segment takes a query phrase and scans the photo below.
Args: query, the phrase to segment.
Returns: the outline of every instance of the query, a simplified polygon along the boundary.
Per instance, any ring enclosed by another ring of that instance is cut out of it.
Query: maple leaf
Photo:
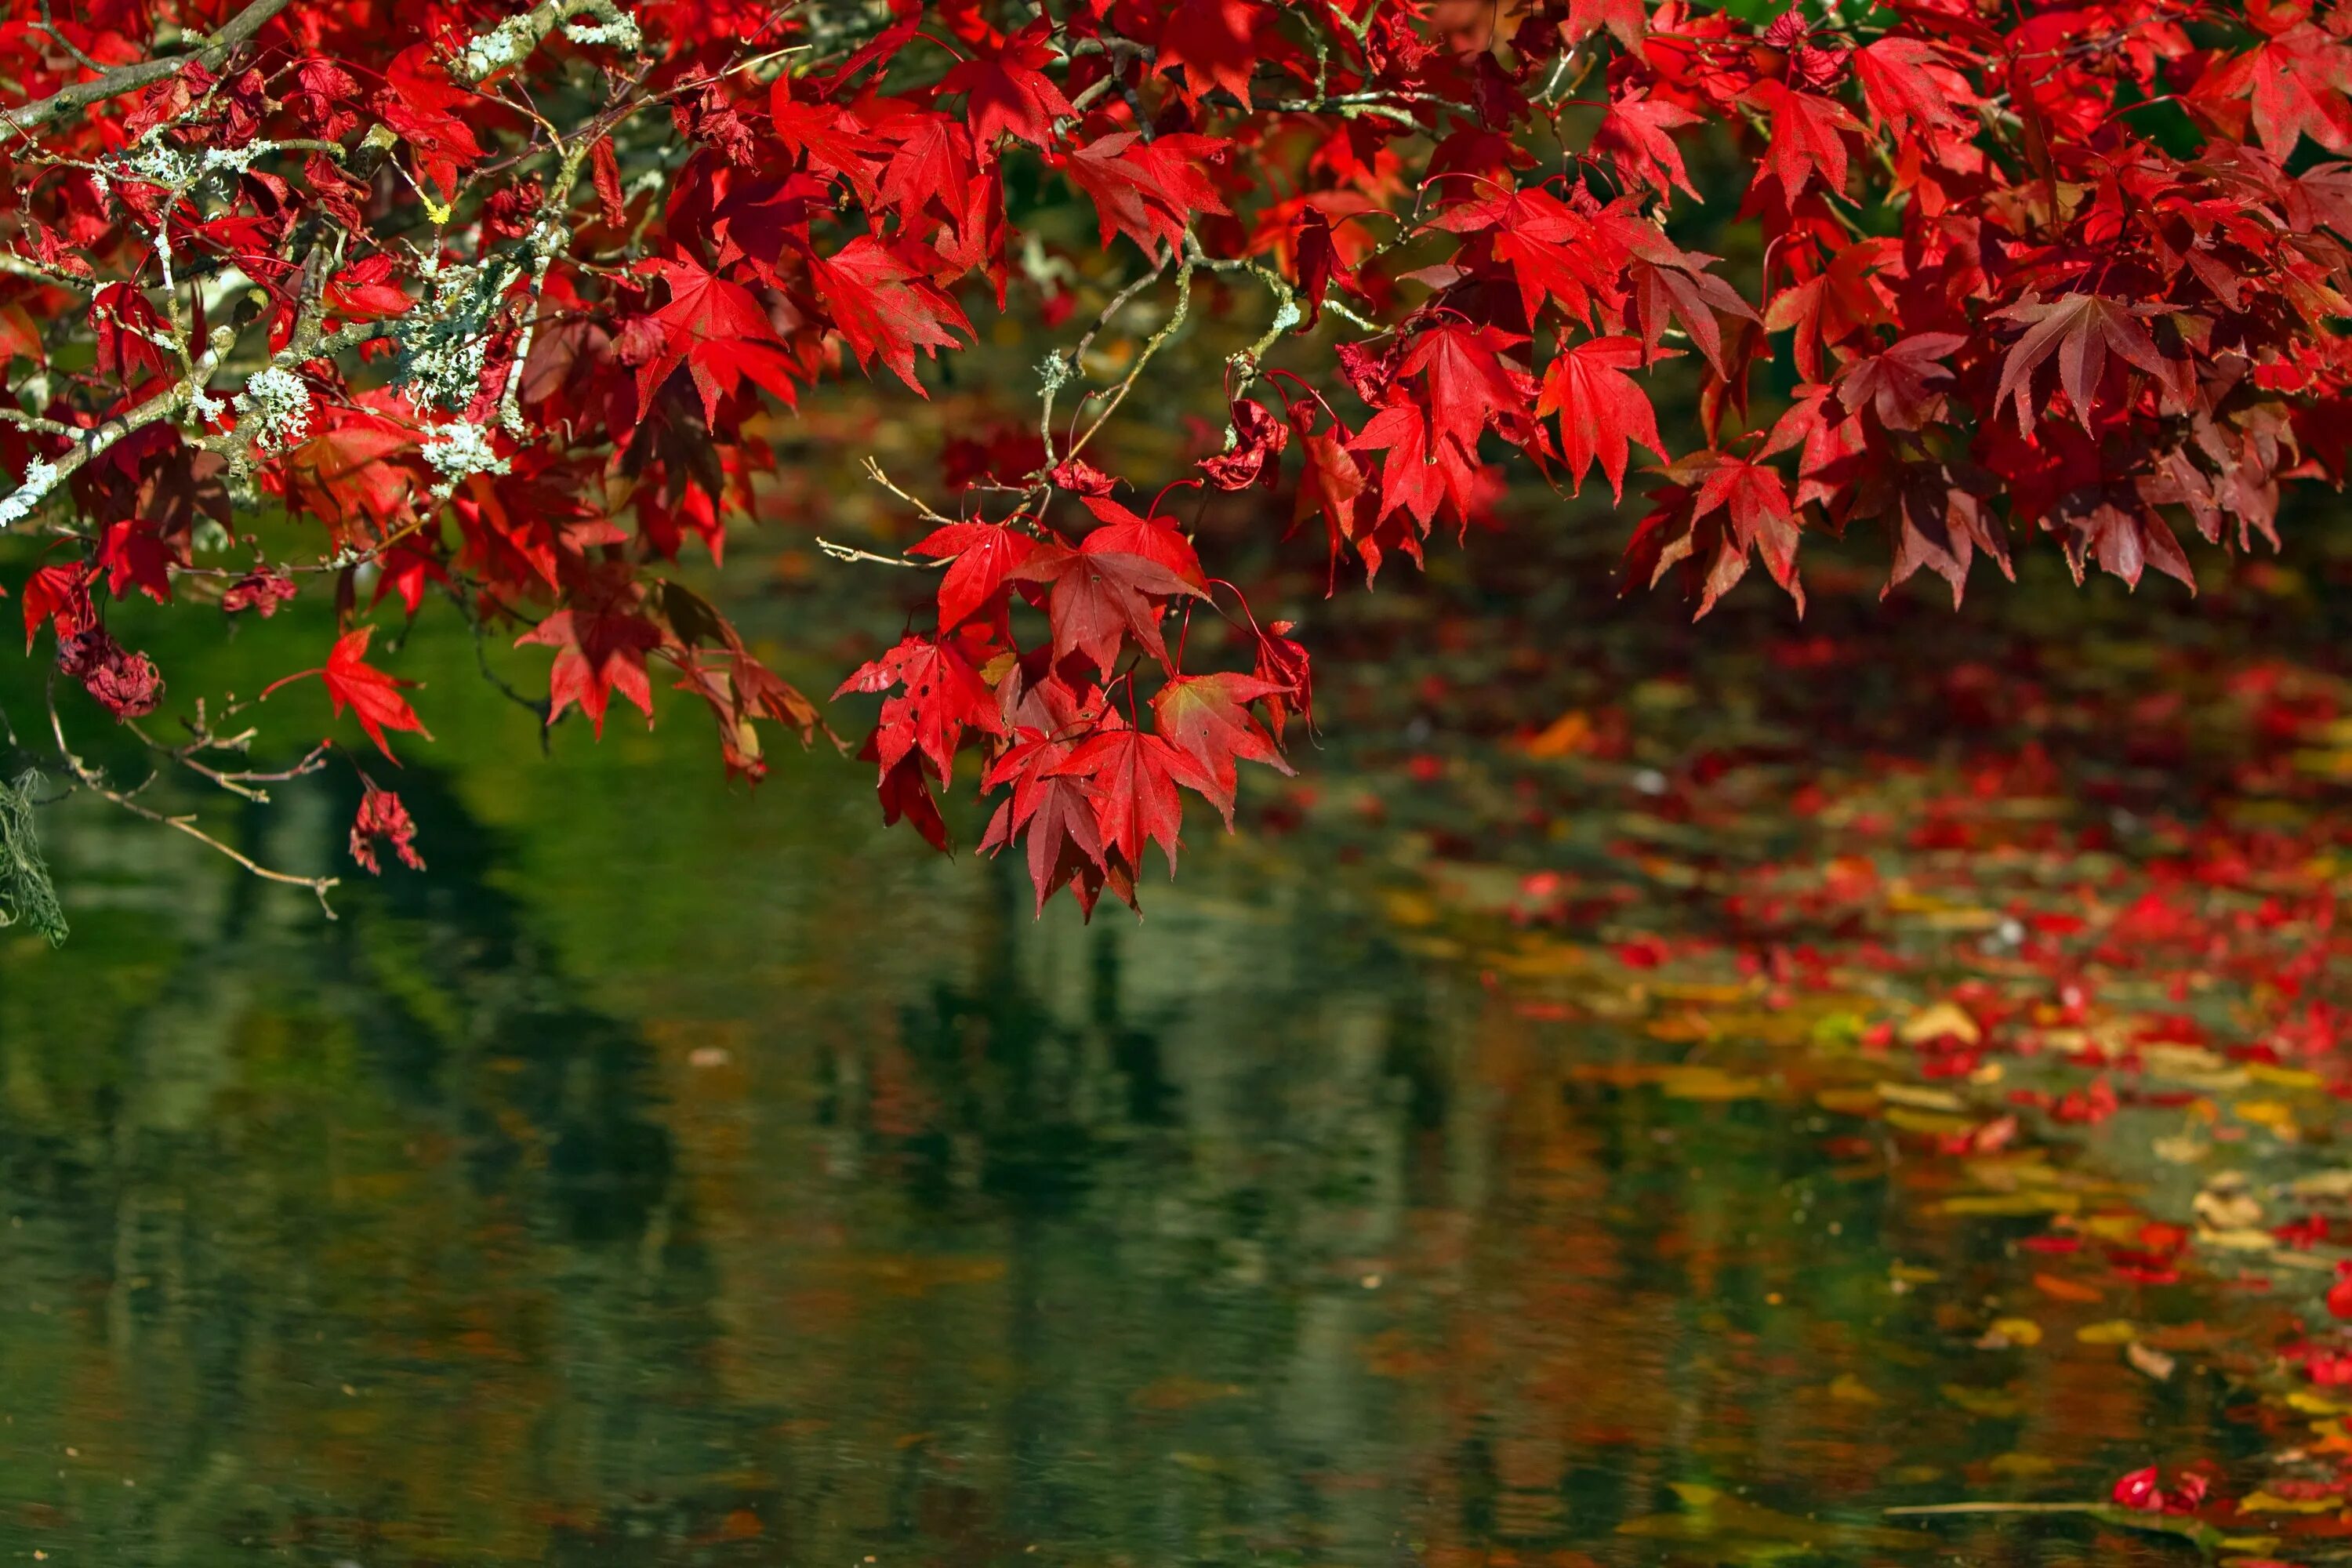
[[[391,676],[365,663],[365,654],[375,627],[364,624],[340,637],[323,668],[296,672],[274,682],[260,693],[263,700],[286,684],[315,675],[320,676],[337,717],[348,707],[387,760],[398,765],[384,732],[388,730],[416,732],[428,741],[433,739],[398,689],[415,685]]]
[[[1244,105],[1251,104],[1250,77],[1265,52],[1261,40],[1275,18],[1272,8],[1256,0],[1177,0],[1167,14],[1151,68],[1155,75],[1165,76],[1180,68],[1183,72],[1177,89],[1190,106],[1197,106],[1202,95],[1220,87]]]
[[[1534,388],[1531,378],[1504,354],[1525,338],[1491,326],[1474,328],[1448,321],[1415,336],[1402,365],[1402,375],[1424,375],[1427,394],[1426,409],[1433,436],[1454,442],[1466,455],[1475,453],[1481,433],[1490,422],[1498,422],[1515,409],[1525,409]]]
[[[1936,389],[1952,384],[1952,372],[1937,362],[1960,349],[1969,340],[1955,333],[1918,333],[1906,337],[1882,352],[1859,357],[1841,367],[1836,379],[1842,404],[1856,412],[1866,405],[1874,408],[1882,425],[1893,430],[1916,430],[1937,418],[1945,400]]]
[[[1895,544],[1889,580],[1882,597],[1924,567],[1948,582],[1956,611],[1959,607],[1974,556],[1979,550],[1992,557],[2005,577],[2015,578],[2001,526],[1990,506],[1990,477],[1979,471],[1963,473],[1942,464],[1907,464],[1896,480],[1897,510],[1895,521]]]
[[[1620,293],[1621,273],[1631,255],[1614,225],[1599,224],[1542,190],[1528,190],[1491,199],[1455,205],[1433,220],[1435,226],[1465,233],[1491,232],[1495,258],[1510,269],[1519,288],[1524,315],[1530,323],[1546,297],[1555,300],[1565,312],[1591,324],[1595,301],[1613,305]],[[1512,339],[1490,346],[1507,349]]]
[[[119,600],[132,584],[160,605],[170,602],[172,595],[171,569],[188,564],[182,549],[184,540],[163,534],[147,519],[126,519],[108,525],[99,553],[100,563],[107,569],[109,592]]]
[[[1195,213],[1225,214],[1228,210],[1197,164],[1222,156],[1230,143],[1222,138],[1169,132],[1146,142],[1137,132],[1118,131],[1074,150],[1061,166],[1065,174],[1096,205],[1102,245],[1108,248],[1115,233],[1128,234],[1150,259],[1179,245]]]
[[[2031,383],[2035,370],[2054,354],[2059,356],[2060,382],[2082,426],[2089,432],[2095,401],[2110,351],[2153,376],[2170,396],[2185,404],[2184,363],[2165,359],[2141,321],[2161,307],[2131,305],[2092,293],[2069,294],[2047,301],[2030,292],[2023,300],[1991,314],[1998,319],[2025,323],[2028,329],[2006,355],[1991,412],[1996,418],[2003,403],[2013,402],[2019,431],[2030,437],[2035,418]]]
[[[1704,122],[1704,117],[1670,101],[1638,92],[1626,94],[1612,100],[1594,137],[1595,148],[1610,153],[1613,163],[1624,174],[1664,195],[1676,188],[1699,200],[1672,132],[1676,129]],[[1638,0],[1631,0],[1638,15]]]
[[[870,235],[861,235],[831,258],[811,257],[810,268],[835,324],[865,369],[877,356],[917,395],[929,396],[915,374],[915,352],[919,347],[935,355],[940,347],[960,347],[955,331],[971,335],[973,330],[959,306],[927,277]]]
[[[1429,421],[1419,407],[1411,404],[1381,409],[1348,445],[1357,452],[1385,451],[1381,476],[1381,502],[1373,521],[1380,523],[1400,510],[1409,512],[1421,533],[1426,536],[1441,510],[1448,508],[1465,531],[1476,504],[1481,467],[1475,456],[1453,438],[1432,436]]]
[[[1276,619],[1256,636],[1257,655],[1253,675],[1279,689],[1265,697],[1268,717],[1277,745],[1284,741],[1287,717],[1294,710],[1313,725],[1311,658],[1306,647],[1287,635],[1294,629],[1294,622]]]
[[[1171,678],[1152,699],[1155,726],[1177,747],[1192,754],[1204,772],[1207,784],[1193,786],[1219,809],[1230,828],[1237,781],[1236,759],[1260,762],[1288,776],[1294,773],[1273,739],[1247,710],[1248,702],[1286,692],[1287,688],[1254,676],[1221,672],[1202,676]]]
[[[1042,16],[999,47],[980,47],[975,58],[956,65],[941,81],[941,93],[966,93],[971,139],[982,147],[991,146],[1001,133],[1009,133],[1043,149],[1051,143],[1054,120],[1074,117],[1076,112],[1059,89],[1039,68],[1058,58],[1045,41],[1052,25]]]
[[[922,755],[910,752],[895,766],[884,771],[877,790],[887,828],[906,818],[935,849],[945,853],[950,847],[947,826],[932,795]],[[874,739],[870,738],[866,749],[859,753],[862,760],[873,761]]]
[[[1695,268],[1715,258],[1678,253],[1670,260],[1636,259],[1628,268],[1645,348],[1653,361],[1661,356],[1659,347],[1669,319],[1678,321],[1720,378],[1729,379],[1718,314],[1753,321],[1758,314],[1723,279]]]
[[[439,188],[444,204],[455,202],[457,170],[481,158],[484,153],[465,119],[451,111],[462,105],[471,109],[482,101],[473,93],[454,86],[425,44],[416,44],[400,52],[385,73],[385,86],[376,96],[373,106],[385,123],[409,143],[420,171]]]
[[[1643,364],[1646,356],[1638,339],[1613,335],[1563,348],[1547,368],[1536,410],[1538,417],[1559,415],[1563,457],[1579,488],[1597,460],[1621,502],[1631,443],[1637,442],[1663,458],[1665,454],[1649,398],[1625,373]]]
[[[1802,607],[1803,596],[1796,578],[1795,557],[1798,545],[1798,529],[1786,489],[1779,472],[1763,462],[1724,455],[1701,484],[1692,511],[1693,521],[1704,520],[1717,506],[1728,509],[1733,540],[1743,549],[1752,547],[1759,553],[1771,575]]]
[[[42,622],[49,622],[60,640],[97,624],[89,592],[89,571],[79,565],[54,563],[37,568],[27,579],[23,588],[21,607],[26,632],[26,651],[30,654]]]
[[[1560,26],[1560,37],[1564,43],[1576,44],[1604,27],[1628,50],[1640,48],[1647,30],[1647,7],[1643,0],[1569,0],[1568,18]]]
[[[1863,129],[1848,110],[1837,100],[1814,93],[1795,89],[1769,79],[1758,87],[1755,96],[1771,112],[1770,149],[1759,165],[1756,184],[1769,177],[1778,178],[1785,203],[1794,204],[1809,180],[1817,176],[1832,194],[1843,194],[1850,167],[1843,134]]]
[[[1206,795],[1215,784],[1201,760],[1156,733],[1123,726],[1101,730],[1081,742],[1047,770],[1048,776],[1069,775],[1089,781],[1101,847],[1118,853],[1129,869],[1139,868],[1146,842],[1160,843],[1172,878],[1175,871],[1181,816],[1179,784]]]
[[[1017,838],[1024,839],[1039,914],[1053,893],[1066,884],[1088,917],[1104,886],[1111,885],[1131,902],[1133,891],[1129,869],[1106,855],[1098,822],[1096,787],[1087,780],[1057,771],[1078,742],[1028,731],[998,759],[983,778],[983,789],[992,790],[1011,783],[1013,795],[994,814],[982,842],[982,851],[996,854]]]
[[[943,525],[909,548],[911,553],[950,560],[938,592],[939,628],[942,636],[977,613],[995,596],[1013,572],[1036,552],[1038,541],[1005,524],[963,522]]]
[[[1629,574],[1654,586],[1672,566],[1682,564],[1696,584],[1699,604],[1694,618],[1703,617],[1744,576],[1751,552],[1760,552],[1769,572],[1803,610],[1803,596],[1794,571],[1798,532],[1792,507],[1778,473],[1759,459],[1744,459],[1721,451],[1696,452],[1668,466],[1670,483],[1659,489],[1653,511],[1639,525],[1624,556]]]
[[[2352,82],[2352,51],[2306,21],[2265,40],[2246,54],[2223,58],[2198,80],[2189,100],[2211,110],[2243,98],[2251,110],[2254,131],[2265,150],[2282,159],[2291,154],[2303,136],[2338,154],[2352,150],[2352,105],[2344,89]]]
[[[872,201],[876,193],[875,174],[867,160],[884,150],[881,142],[866,131],[858,118],[837,104],[803,100],[795,96],[795,77],[788,71],[777,77],[771,89],[771,121],[779,139],[793,155],[805,157],[813,170],[846,175],[863,200]],[[607,200],[607,207],[619,207],[618,200]]]
[[[649,318],[660,335],[658,349],[637,368],[638,417],[643,418],[658,389],[681,364],[687,368],[700,397],[707,423],[716,426],[720,398],[732,395],[746,377],[789,404],[797,400],[789,361],[762,305],[747,287],[710,273],[697,261],[682,257],[641,262],[638,269],[661,278],[668,286],[670,300]]]
[[[1852,60],[1871,121],[1900,139],[1917,129],[1959,123],[1976,102],[1964,76],[1949,65],[1936,46],[1920,39],[1889,36],[1854,51]]]
[[[589,715],[599,738],[610,697],[616,689],[642,710],[650,724],[655,717],[645,655],[663,642],[660,629],[615,595],[587,606],[568,606],[551,613],[536,626],[517,638],[516,646],[546,646],[558,650],[550,674],[550,698],[546,721],[551,726],[575,702]]]
[[[1843,343],[1864,328],[1894,323],[1884,285],[1872,273],[1899,263],[1899,246],[1890,241],[1867,240],[1846,245],[1822,272],[1775,295],[1764,313],[1763,325],[1768,331],[1791,331],[1797,372],[1810,383],[1823,380],[1822,347]]]
[[[1104,525],[1089,532],[1076,551],[1057,542],[1045,544],[1010,574],[1013,578],[1052,584],[1047,607],[1056,659],[1076,652],[1108,674],[1127,636],[1166,668],[1170,664],[1159,624],[1164,603],[1174,595],[1206,598],[1206,582],[1190,542],[1166,522],[1140,517],[1105,496],[1081,498]]]
[[[940,778],[948,777],[966,728],[1002,735],[1003,722],[990,689],[956,639],[942,636],[939,639],[908,637],[881,658],[859,668],[834,694],[837,698],[849,691],[879,692],[902,685],[905,690],[883,702],[876,742],[878,763],[886,774],[911,751],[919,751]]]

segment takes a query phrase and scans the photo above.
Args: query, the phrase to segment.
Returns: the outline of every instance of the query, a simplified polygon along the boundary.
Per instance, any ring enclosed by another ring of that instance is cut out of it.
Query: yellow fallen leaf
[[[1838,1114],[1855,1115],[1867,1114],[1878,1110],[1880,1098],[1875,1089],[1831,1089],[1819,1091],[1815,1097],[1816,1104],[1822,1109]]]
[[[2237,1507],[2242,1513],[2318,1514],[2336,1511],[2345,1506],[2342,1499],[2334,1497],[2287,1499],[2259,1489],[2239,1500]]]
[[[2018,1452],[1999,1455],[1988,1461],[1987,1468],[1994,1474],[2011,1479],[2030,1479],[2053,1472],[2059,1468],[2057,1462],[2044,1457]]]
[[[1660,1076],[1660,1088],[1671,1099],[1705,1101],[1726,1101],[1760,1097],[1766,1087],[1764,1079],[1731,1074],[1719,1068],[1704,1065],[1677,1067]]]
[[[2126,1320],[2112,1320],[2084,1325],[2076,1330],[2075,1338],[2079,1342],[2095,1345],[2115,1345],[2130,1343],[2137,1338],[2138,1331],[2135,1324]]]
[[[2352,1404],[2331,1398],[2308,1389],[2294,1389],[2285,1394],[2285,1402],[2293,1408],[2305,1414],[2317,1415],[2339,1415],[2352,1413]]]
[[[2040,1324],[2032,1320],[2021,1317],[2006,1317],[1994,1321],[1991,1330],[2011,1344],[2021,1346],[2032,1346],[2040,1343],[2043,1336],[2043,1331]]]
[[[1884,1402],[1882,1396],[1874,1391],[1856,1375],[1849,1373],[1839,1375],[1830,1386],[1828,1392],[1832,1398],[1843,1402],[1860,1405],[1877,1405]]]
[[[1966,1102],[1951,1091],[1900,1083],[1882,1082],[1875,1088],[1878,1098],[1885,1102],[1926,1110],[1947,1112],[1965,1111]]]
[[[2038,1189],[2009,1193],[1958,1196],[1943,1200],[1938,1206],[1941,1212],[1952,1215],[1995,1216],[2019,1216],[2050,1214],[2074,1214],[2082,1205],[2080,1194],[2056,1189]]]
[[[2315,1090],[2325,1088],[2326,1080],[2322,1076],[2309,1070],[2258,1062],[2247,1063],[2244,1070],[2253,1080],[2282,1089]]]
[[[1971,1046],[1981,1042],[1982,1032],[1971,1016],[1951,1001],[1939,1001],[1912,1014],[1898,1029],[1898,1037],[1904,1044],[1916,1046],[1948,1037]]]
[[[1916,1110],[1895,1105],[1883,1112],[1885,1123],[1900,1131],[1917,1134],[1943,1137],[1969,1132],[1977,1124],[1969,1117],[1946,1112]]]
[[[1941,1393],[1950,1403],[1975,1415],[1990,1418],[2009,1418],[2021,1415],[2025,1408],[2022,1399],[2008,1390],[1982,1388],[1956,1384],[1947,1384],[1942,1386]]]

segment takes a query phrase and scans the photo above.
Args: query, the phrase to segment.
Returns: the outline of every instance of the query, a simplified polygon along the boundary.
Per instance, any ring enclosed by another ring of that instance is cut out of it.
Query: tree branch
[[[286,7],[289,0],[256,0],[194,51],[114,68],[91,80],[66,88],[46,99],[15,109],[0,110],[0,130],[22,132],[31,131],[79,110],[164,79],[192,62],[215,70]]]

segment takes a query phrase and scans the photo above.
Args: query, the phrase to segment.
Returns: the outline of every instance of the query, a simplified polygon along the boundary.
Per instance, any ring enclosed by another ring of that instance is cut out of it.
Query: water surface
[[[1924,1218],[1877,1149],[1796,1102],[1622,1070],[1674,1050],[1516,1004],[1474,964],[1397,926],[1360,885],[1259,840],[1194,844],[1181,884],[1150,889],[1150,919],[1033,920],[1018,868],[934,861],[906,836],[879,834],[856,766],[788,762],[757,799],[719,790],[694,736],[567,736],[551,763],[489,745],[497,708],[441,727],[441,757],[509,760],[401,777],[434,869],[342,898],[341,922],[94,805],[56,814],[49,844],[77,931],[61,952],[9,932],[0,956],[0,1556],[68,1563],[2102,1563],[2172,1554],[2062,1521],[1891,1530],[1882,1507],[1992,1494],[2089,1497],[2153,1453],[2230,1452],[2219,1380],[2118,1376],[2113,1347],[1979,1348],[1982,1315],[2026,1278],[2000,1228]],[[322,783],[247,825],[278,864],[331,864],[356,786]]]

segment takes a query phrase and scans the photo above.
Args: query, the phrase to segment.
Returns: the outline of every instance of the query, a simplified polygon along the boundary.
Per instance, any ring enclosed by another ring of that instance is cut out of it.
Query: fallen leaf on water
[[[1876,1405],[1884,1403],[1882,1396],[1874,1391],[1855,1374],[1849,1373],[1841,1374],[1830,1384],[1828,1392],[1832,1398],[1843,1402],[1862,1405]]]
[[[1949,1091],[1918,1086],[1882,1081],[1874,1089],[1879,1100],[1887,1103],[1910,1107],[1917,1110],[1958,1113],[1966,1110],[1966,1103],[1958,1096]]]
[[[2344,1506],[2343,1499],[2335,1497],[2288,1498],[2276,1495],[2267,1490],[2259,1489],[2241,1500],[2236,1506],[2241,1514],[2268,1513],[2315,1514],[2336,1511]]]
[[[2137,1339],[2138,1331],[2135,1324],[2126,1320],[2112,1320],[2084,1325],[2077,1329],[2075,1338],[2079,1342],[2096,1345],[2129,1344]]]
[[[2099,1300],[2104,1294],[2097,1287],[2083,1282],[2047,1273],[2038,1273],[2033,1276],[2033,1282],[2037,1289],[2055,1300],[2074,1302],[2088,1302]]]
[[[1982,1031],[1971,1016],[1951,1001],[1939,1001],[1912,1014],[1898,1029],[1898,1037],[1904,1044],[1915,1046],[1947,1037],[1956,1038],[1969,1047],[1981,1042]]]
[[[2020,1452],[2011,1452],[1998,1456],[1989,1461],[1987,1467],[1993,1474],[2011,1479],[2030,1479],[2053,1472],[2059,1468],[2057,1462],[2044,1457]]]
[[[2135,1339],[2125,1345],[2126,1358],[2135,1368],[2156,1381],[2168,1381],[2178,1365],[2176,1358]]]
[[[2054,1214],[2073,1214],[2079,1211],[2082,1201],[2079,1193],[2046,1188],[1986,1194],[1957,1196],[1941,1201],[1938,1211],[1948,1215],[2013,1217]]]
[[[2044,1334],[2040,1324],[2032,1320],[2021,1317],[2006,1317],[1994,1321],[1985,1340],[1978,1342],[1982,1348],[2003,1348],[2009,1346],[2029,1347],[2040,1343]]]
[[[1957,1384],[1946,1384],[1940,1391],[1948,1401],[1975,1415],[1990,1418],[2009,1418],[2021,1415],[2025,1408],[2023,1401],[2012,1392],[2003,1389],[1979,1388]]]

